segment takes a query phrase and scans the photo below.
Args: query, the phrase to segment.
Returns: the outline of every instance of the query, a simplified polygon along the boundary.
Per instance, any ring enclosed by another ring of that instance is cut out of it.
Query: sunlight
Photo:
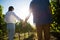
[[[33,0],[8,0],[4,1],[6,0],[1,0],[0,2],[3,7],[4,5],[4,10],[3,11],[4,15],[8,10],[8,7],[11,6],[12,6],[14,7],[14,11],[16,15],[20,17],[21,19],[25,20],[25,19],[29,14],[29,10],[30,2]],[[33,18],[32,13],[28,21],[28,22],[33,25]],[[5,2],[5,3],[4,4],[4,2]],[[7,3],[8,3],[8,4],[7,5]]]
[[[17,15],[22,19],[25,20],[25,19],[29,14],[29,7],[27,6],[22,6],[20,9],[17,5],[14,11],[16,14]],[[32,26],[33,24],[33,16],[32,13],[28,21]]]

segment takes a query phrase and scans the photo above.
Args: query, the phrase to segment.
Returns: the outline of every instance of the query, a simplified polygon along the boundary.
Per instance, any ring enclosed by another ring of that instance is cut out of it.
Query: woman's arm
[[[22,19],[18,17],[15,13],[12,13],[12,15],[14,15],[16,19],[19,19],[17,20],[22,21]]]

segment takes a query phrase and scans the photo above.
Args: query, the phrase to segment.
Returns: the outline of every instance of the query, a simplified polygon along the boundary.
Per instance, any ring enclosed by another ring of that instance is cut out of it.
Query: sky
[[[24,20],[26,17],[27,15],[28,17],[29,12],[29,8],[30,2],[33,0],[0,0],[0,5],[4,6],[3,7],[3,14],[6,14],[7,10],[8,12],[8,7],[11,6],[15,7],[14,8],[14,11],[17,16]],[[33,18],[32,13],[28,21],[28,22],[33,25]]]

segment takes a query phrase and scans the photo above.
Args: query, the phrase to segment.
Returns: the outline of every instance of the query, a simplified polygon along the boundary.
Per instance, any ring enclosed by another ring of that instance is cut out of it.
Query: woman
[[[8,11],[5,16],[5,22],[7,23],[8,35],[8,40],[13,40],[13,39],[15,32],[15,24],[16,20],[17,20],[21,21],[19,20],[23,21],[12,11],[14,10],[13,6],[10,6],[8,9]]]

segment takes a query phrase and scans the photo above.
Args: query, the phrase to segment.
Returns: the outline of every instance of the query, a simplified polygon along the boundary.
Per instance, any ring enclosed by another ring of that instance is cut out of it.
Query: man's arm
[[[33,0],[30,4],[29,10],[29,14],[26,18],[25,21],[26,23],[29,18],[32,12],[33,4]]]
[[[26,17],[25,21],[26,23],[28,19],[29,19],[31,15],[31,10],[29,10],[29,15]]]

